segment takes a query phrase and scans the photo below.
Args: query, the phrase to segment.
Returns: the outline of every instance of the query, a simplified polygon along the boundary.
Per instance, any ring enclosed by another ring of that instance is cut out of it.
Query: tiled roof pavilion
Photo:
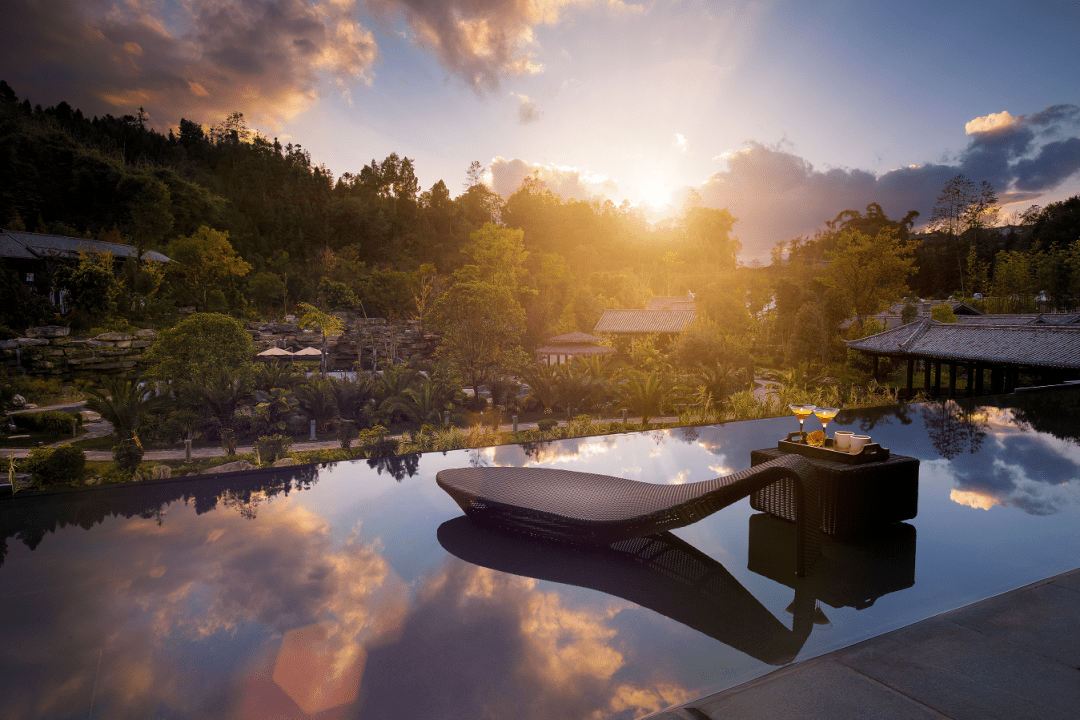
[[[572,332],[547,339],[547,344],[534,351],[538,359],[550,365],[561,364],[569,362],[575,357],[582,356],[614,354],[615,350],[609,347],[598,345],[602,338],[582,332]]]
[[[76,258],[79,252],[111,253],[115,258],[137,257],[137,250],[134,246],[88,239],[0,229],[0,257],[16,259],[37,259],[51,255],[69,258]],[[156,251],[148,250],[143,253],[143,259],[161,262],[169,262],[170,258]]]
[[[964,393],[968,395],[982,393],[984,371],[991,370],[991,392],[1009,391],[1017,387],[1020,369],[1058,379],[1080,376],[1080,325],[1035,323],[1022,325],[1008,325],[941,323],[927,319],[921,319],[903,326],[855,341],[845,341],[849,347],[873,356],[876,376],[879,356],[904,359],[908,362],[907,389],[909,397],[913,390],[914,364],[922,360],[924,368],[924,389],[931,394],[940,394],[941,363],[947,363],[950,368],[950,395],[956,395],[957,367],[966,370],[967,385]],[[936,370],[936,379],[932,387],[930,379],[932,365]]]
[[[639,334],[656,333],[660,334],[665,333],[677,334],[682,332],[693,322],[695,315],[694,310],[651,310],[629,309],[606,309],[594,329],[594,333]]]

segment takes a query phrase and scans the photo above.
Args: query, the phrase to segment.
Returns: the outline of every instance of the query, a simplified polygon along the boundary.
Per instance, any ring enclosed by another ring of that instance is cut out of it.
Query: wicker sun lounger
[[[820,551],[818,491],[814,467],[798,455],[789,455],[717,479],[687,484],[652,484],[611,476],[554,469],[501,467],[447,469],[437,473],[437,481],[474,522],[528,535],[574,544],[606,545],[689,525],[778,481],[791,478],[797,491],[797,574],[803,576]]]

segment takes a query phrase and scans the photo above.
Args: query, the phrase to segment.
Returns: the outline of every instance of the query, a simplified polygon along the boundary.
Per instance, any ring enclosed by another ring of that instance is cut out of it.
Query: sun
[[[667,179],[663,173],[656,172],[647,177],[638,187],[638,203],[646,205],[654,211],[659,211],[670,205],[675,188],[673,184]]]

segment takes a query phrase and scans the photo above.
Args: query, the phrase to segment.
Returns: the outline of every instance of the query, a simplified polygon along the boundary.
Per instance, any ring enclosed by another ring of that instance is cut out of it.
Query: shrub
[[[220,438],[221,446],[225,451],[227,455],[232,456],[236,454],[237,440],[237,435],[235,431],[231,429],[223,429]]]
[[[24,413],[16,413],[11,416],[12,421],[18,431],[27,432],[41,432],[40,414],[38,413],[22,412]]]
[[[53,410],[40,413],[41,417],[40,420],[43,430],[53,435],[72,434],[77,427],[81,426],[83,418],[81,414],[75,413],[67,413]]]
[[[42,447],[33,449],[28,457],[21,465],[20,469],[31,473],[36,483],[42,487],[75,484],[81,481],[86,467],[86,457],[84,451],[66,444],[56,448]]]
[[[292,443],[292,439],[279,433],[271,436],[261,436],[256,442],[256,446],[258,455],[262,462],[272,463],[286,456]]]
[[[144,453],[143,448],[135,438],[128,438],[121,441],[121,443],[112,449],[114,461],[119,469],[129,475],[133,474],[138,468],[141,463]]]
[[[79,427],[82,423],[82,415],[77,413],[68,413],[55,411],[15,413],[11,418],[17,428],[22,431],[32,433],[47,433],[53,435],[70,435],[74,427]]]
[[[538,420],[537,424],[538,428],[543,432],[547,432],[553,429],[558,425],[558,421],[554,419],[548,418]]]
[[[350,450],[352,442],[358,437],[358,433],[355,422],[348,420],[344,420],[339,423],[337,435],[340,445],[343,450]]]

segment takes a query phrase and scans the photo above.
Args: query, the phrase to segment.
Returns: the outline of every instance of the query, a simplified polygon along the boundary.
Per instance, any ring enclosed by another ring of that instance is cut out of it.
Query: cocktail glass
[[[795,414],[799,421],[800,440],[805,442],[805,435],[803,432],[803,426],[804,422],[810,415],[814,413],[816,408],[813,404],[790,404],[789,407],[791,411]]]
[[[816,417],[821,421],[823,434],[827,438],[826,428],[829,423],[839,412],[839,408],[815,408],[813,412]]]

